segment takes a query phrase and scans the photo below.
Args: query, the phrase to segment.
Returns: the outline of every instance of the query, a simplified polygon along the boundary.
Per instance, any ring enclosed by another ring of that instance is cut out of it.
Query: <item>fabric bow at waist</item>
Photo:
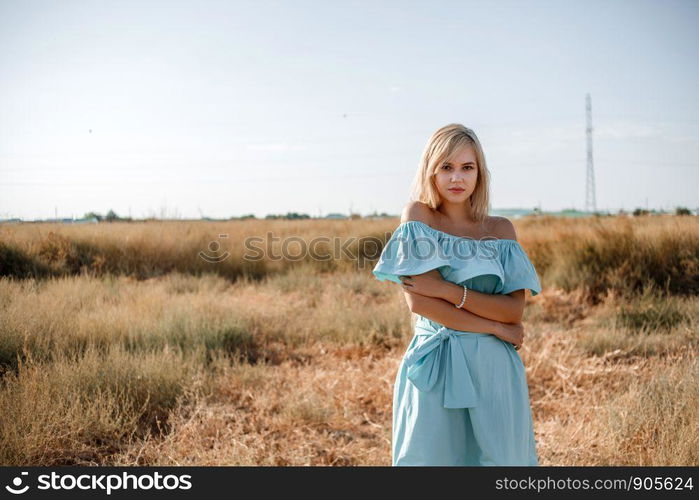
[[[457,335],[475,335],[469,332],[463,332],[442,327],[437,330],[421,325],[415,327],[415,336],[429,336],[427,340],[409,349],[404,356],[404,362],[407,366],[407,377],[419,390],[427,392],[433,388],[439,375],[443,349],[446,349],[445,362],[446,360],[444,385],[443,404],[444,408],[471,408],[476,407],[477,397],[465,353]]]

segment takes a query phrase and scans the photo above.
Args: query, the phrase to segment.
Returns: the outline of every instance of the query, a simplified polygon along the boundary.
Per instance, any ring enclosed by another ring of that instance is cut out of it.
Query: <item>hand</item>
[[[524,339],[524,328],[522,323],[499,323],[498,331],[495,335],[502,340],[513,344],[518,351],[521,347]]]
[[[402,283],[401,285],[404,290],[408,292],[430,297],[440,298],[443,291],[443,285],[445,281],[440,272],[436,269],[434,269],[422,274],[409,276],[400,276],[399,278]]]

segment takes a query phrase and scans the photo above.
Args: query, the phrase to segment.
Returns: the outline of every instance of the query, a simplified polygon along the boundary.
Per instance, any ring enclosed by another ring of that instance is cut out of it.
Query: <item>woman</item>
[[[460,124],[451,124],[436,130],[426,145],[413,186],[412,200],[403,211],[400,224],[387,243],[373,272],[378,280],[390,280],[401,285],[408,305],[414,315],[414,335],[402,360],[395,380],[393,400],[392,465],[538,465],[525,369],[518,352],[524,340],[524,331],[521,323],[527,287],[534,296],[541,291],[538,276],[526,253],[517,241],[514,227],[508,219],[488,215],[489,175],[480,142],[473,131]]]

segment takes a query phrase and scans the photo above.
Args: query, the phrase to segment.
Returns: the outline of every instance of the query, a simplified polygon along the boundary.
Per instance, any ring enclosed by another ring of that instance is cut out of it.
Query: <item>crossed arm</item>
[[[523,289],[514,291],[510,294],[488,294],[469,289],[461,310],[453,307],[460,303],[463,295],[463,287],[443,279],[438,270],[435,269],[425,273],[408,277],[401,277],[408,304],[412,311],[449,326],[432,316],[437,315],[448,321],[444,314],[455,321],[464,315],[479,317],[485,321],[490,320],[505,323],[521,323],[524,308],[525,297]],[[481,327],[486,327],[487,323],[470,317],[470,321],[479,321]],[[448,314],[452,312],[458,313],[455,315]]]
[[[443,279],[437,268],[426,273],[401,278],[406,300],[411,311],[453,329],[489,333],[504,337],[512,336],[512,332],[519,330],[512,325],[521,325],[525,301],[525,291],[521,289],[508,294],[488,294],[469,289],[463,305],[461,309],[453,307],[460,303],[463,295],[463,287]],[[422,203],[414,201],[405,206],[400,222],[418,220],[430,225],[431,213]],[[516,240],[516,232],[514,226],[507,218],[499,217],[494,220],[496,227],[491,228],[494,236]]]
[[[517,290],[509,294],[488,294],[469,289],[462,308],[473,313],[486,318],[508,323],[516,323],[521,321],[525,303],[524,289]],[[416,290],[426,290],[429,296],[443,300],[455,305],[460,304],[463,294],[463,287],[443,279],[438,270],[434,269],[426,273],[402,280],[406,283],[417,283]]]

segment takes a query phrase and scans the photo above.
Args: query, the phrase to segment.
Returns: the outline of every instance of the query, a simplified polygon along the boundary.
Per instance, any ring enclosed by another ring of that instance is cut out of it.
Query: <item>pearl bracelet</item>
[[[465,302],[467,294],[467,288],[464,284],[463,289],[464,289],[463,294],[461,301],[458,305],[455,305],[456,308],[461,308]]]

